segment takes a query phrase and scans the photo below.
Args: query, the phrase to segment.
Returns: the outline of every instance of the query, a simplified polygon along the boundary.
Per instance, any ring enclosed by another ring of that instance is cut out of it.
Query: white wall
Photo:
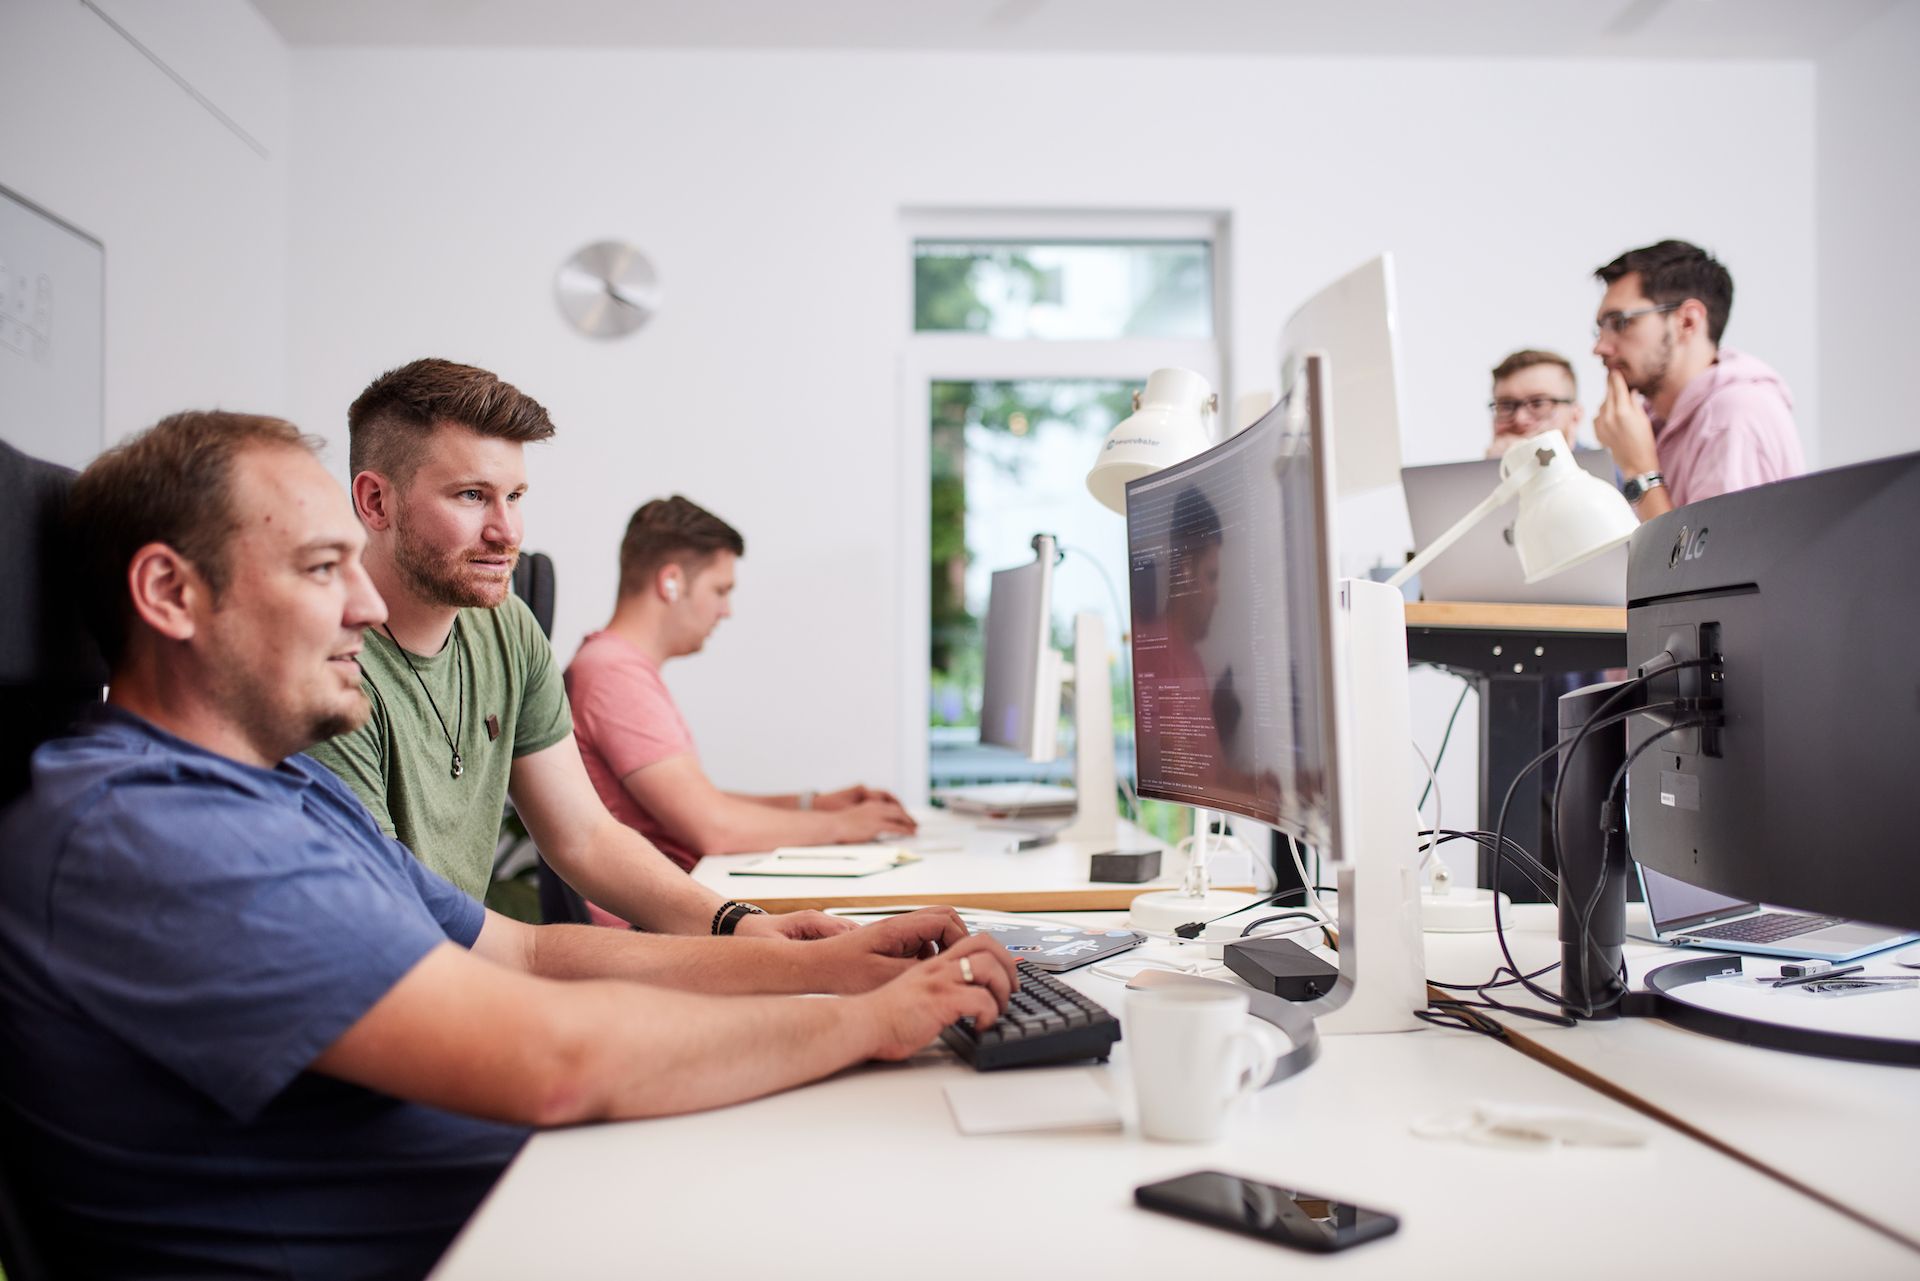
[[[1920,420],[1910,388],[1920,291],[1920,256],[1913,247],[1914,214],[1920,209],[1920,152],[1912,132],[1920,116],[1920,3],[1905,0],[1821,58],[1817,65],[1819,356],[1824,380],[1825,464],[1829,466],[1920,449]]]
[[[1171,207],[1228,211],[1232,222],[1233,362],[1241,387],[1269,382],[1281,320],[1313,288],[1382,247],[1400,254],[1409,460],[1465,458],[1482,447],[1487,367],[1516,345],[1585,352],[1597,294],[1589,271],[1625,248],[1676,233],[1713,245],[1741,277],[1733,339],[1777,364],[1799,395],[1803,427],[1818,450],[1812,259],[1812,67],[1798,63],[1255,60],[664,52],[397,52],[304,49],[295,56],[290,365],[300,423],[340,436],[347,401],[379,370],[428,352],[486,365],[548,403],[562,435],[534,452],[530,544],[556,553],[563,583],[556,642],[564,656],[609,610],[617,535],[637,500],[679,489],[744,525],[749,541],[736,619],[674,676],[715,774],[734,787],[823,786],[854,776],[896,783],[901,663],[897,624],[919,574],[893,546],[900,504],[899,434],[897,360],[907,311],[901,207]],[[656,260],[666,287],[665,311],[635,339],[603,347],[565,332],[548,294],[552,272],[570,249],[604,235],[631,239]]]
[[[266,150],[265,158],[97,15],[72,0],[8,0],[0,6],[0,122],[0,182],[105,242],[105,417],[110,440],[182,408],[213,406],[285,412],[287,121],[290,74],[286,47],[246,0],[172,0],[165,4],[103,3],[136,37]]]
[[[295,55],[290,347],[293,402],[303,424],[341,437],[344,406],[378,370],[425,353],[490,366],[548,404],[562,434],[533,453],[529,544],[555,553],[563,577],[556,640],[563,657],[609,609],[617,535],[638,500],[679,489],[744,526],[749,542],[736,618],[674,676],[714,773],[736,787],[825,785],[856,776],[894,783],[902,661],[897,620],[925,606],[897,589],[918,548],[895,545],[902,485],[896,441],[924,425],[899,421],[896,360],[908,311],[899,212],[907,207],[1150,207],[1225,211],[1232,219],[1233,364],[1243,388],[1269,381],[1281,320],[1309,291],[1383,246],[1398,252],[1408,393],[1405,455],[1414,462],[1478,455],[1485,430],[1486,369],[1512,347],[1543,344],[1582,355],[1597,293],[1588,273],[1622,249],[1671,234],[1695,238],[1721,251],[1741,281],[1732,338],[1775,363],[1798,392],[1803,427],[1817,454],[1817,372],[1813,312],[1813,76],[1807,64],[1406,61],[789,53],[299,50]],[[609,235],[633,240],[652,256],[666,283],[664,312],[633,340],[601,346],[565,331],[549,299],[552,270],[578,244]]]

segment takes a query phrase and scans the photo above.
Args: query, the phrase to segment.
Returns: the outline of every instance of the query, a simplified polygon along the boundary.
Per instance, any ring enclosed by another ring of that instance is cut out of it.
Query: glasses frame
[[[1669,313],[1685,305],[1683,301],[1652,305],[1627,311],[1613,312],[1599,318],[1593,330],[1594,338],[1598,339],[1606,332],[1618,337],[1638,319],[1648,315]]]
[[[1558,408],[1576,403],[1574,397],[1532,396],[1512,399],[1513,410],[1503,413],[1500,408],[1502,402],[1496,399],[1488,402],[1487,407],[1496,422],[1512,421],[1522,408],[1527,408],[1537,417],[1543,417],[1553,410],[1549,408],[1535,408],[1536,403]]]

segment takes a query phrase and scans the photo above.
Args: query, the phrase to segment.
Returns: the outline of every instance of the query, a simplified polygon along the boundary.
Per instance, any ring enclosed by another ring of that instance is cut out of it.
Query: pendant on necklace
[[[455,779],[461,778],[464,772],[463,760],[457,750],[451,757],[451,777]]]

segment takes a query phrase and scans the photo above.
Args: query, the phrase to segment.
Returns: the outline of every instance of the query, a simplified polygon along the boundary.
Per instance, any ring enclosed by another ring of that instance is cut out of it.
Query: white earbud
[[[675,578],[670,578],[665,581],[663,590],[667,599],[671,602],[677,601],[680,594],[679,581]]]

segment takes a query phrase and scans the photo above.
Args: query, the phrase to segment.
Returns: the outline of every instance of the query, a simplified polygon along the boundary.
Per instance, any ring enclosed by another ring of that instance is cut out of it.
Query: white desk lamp
[[[1125,516],[1125,484],[1196,455],[1212,444],[1210,420],[1218,409],[1218,397],[1204,377],[1190,370],[1173,367],[1153,371],[1143,392],[1134,393],[1134,413],[1117,424],[1107,436],[1085,482],[1094,499],[1112,511]]]
[[[1581,468],[1560,432],[1550,431],[1512,444],[1501,459],[1502,479],[1492,492],[1387,581],[1398,588],[1441,555],[1478,522],[1514,498],[1519,497],[1511,538],[1529,584],[1571,568],[1626,542],[1639,523],[1623,494]],[[1423,928],[1444,933],[1493,930],[1494,897],[1488,889],[1454,889],[1444,865],[1436,856],[1433,883],[1422,895]]]
[[[1581,468],[1560,432],[1548,431],[1511,445],[1501,459],[1502,479],[1489,496],[1416,555],[1387,582],[1397,588],[1429,565],[1482,519],[1517,496],[1518,504],[1511,540],[1520,559],[1527,583],[1532,583],[1574,567],[1628,541],[1639,522],[1619,491]]]

